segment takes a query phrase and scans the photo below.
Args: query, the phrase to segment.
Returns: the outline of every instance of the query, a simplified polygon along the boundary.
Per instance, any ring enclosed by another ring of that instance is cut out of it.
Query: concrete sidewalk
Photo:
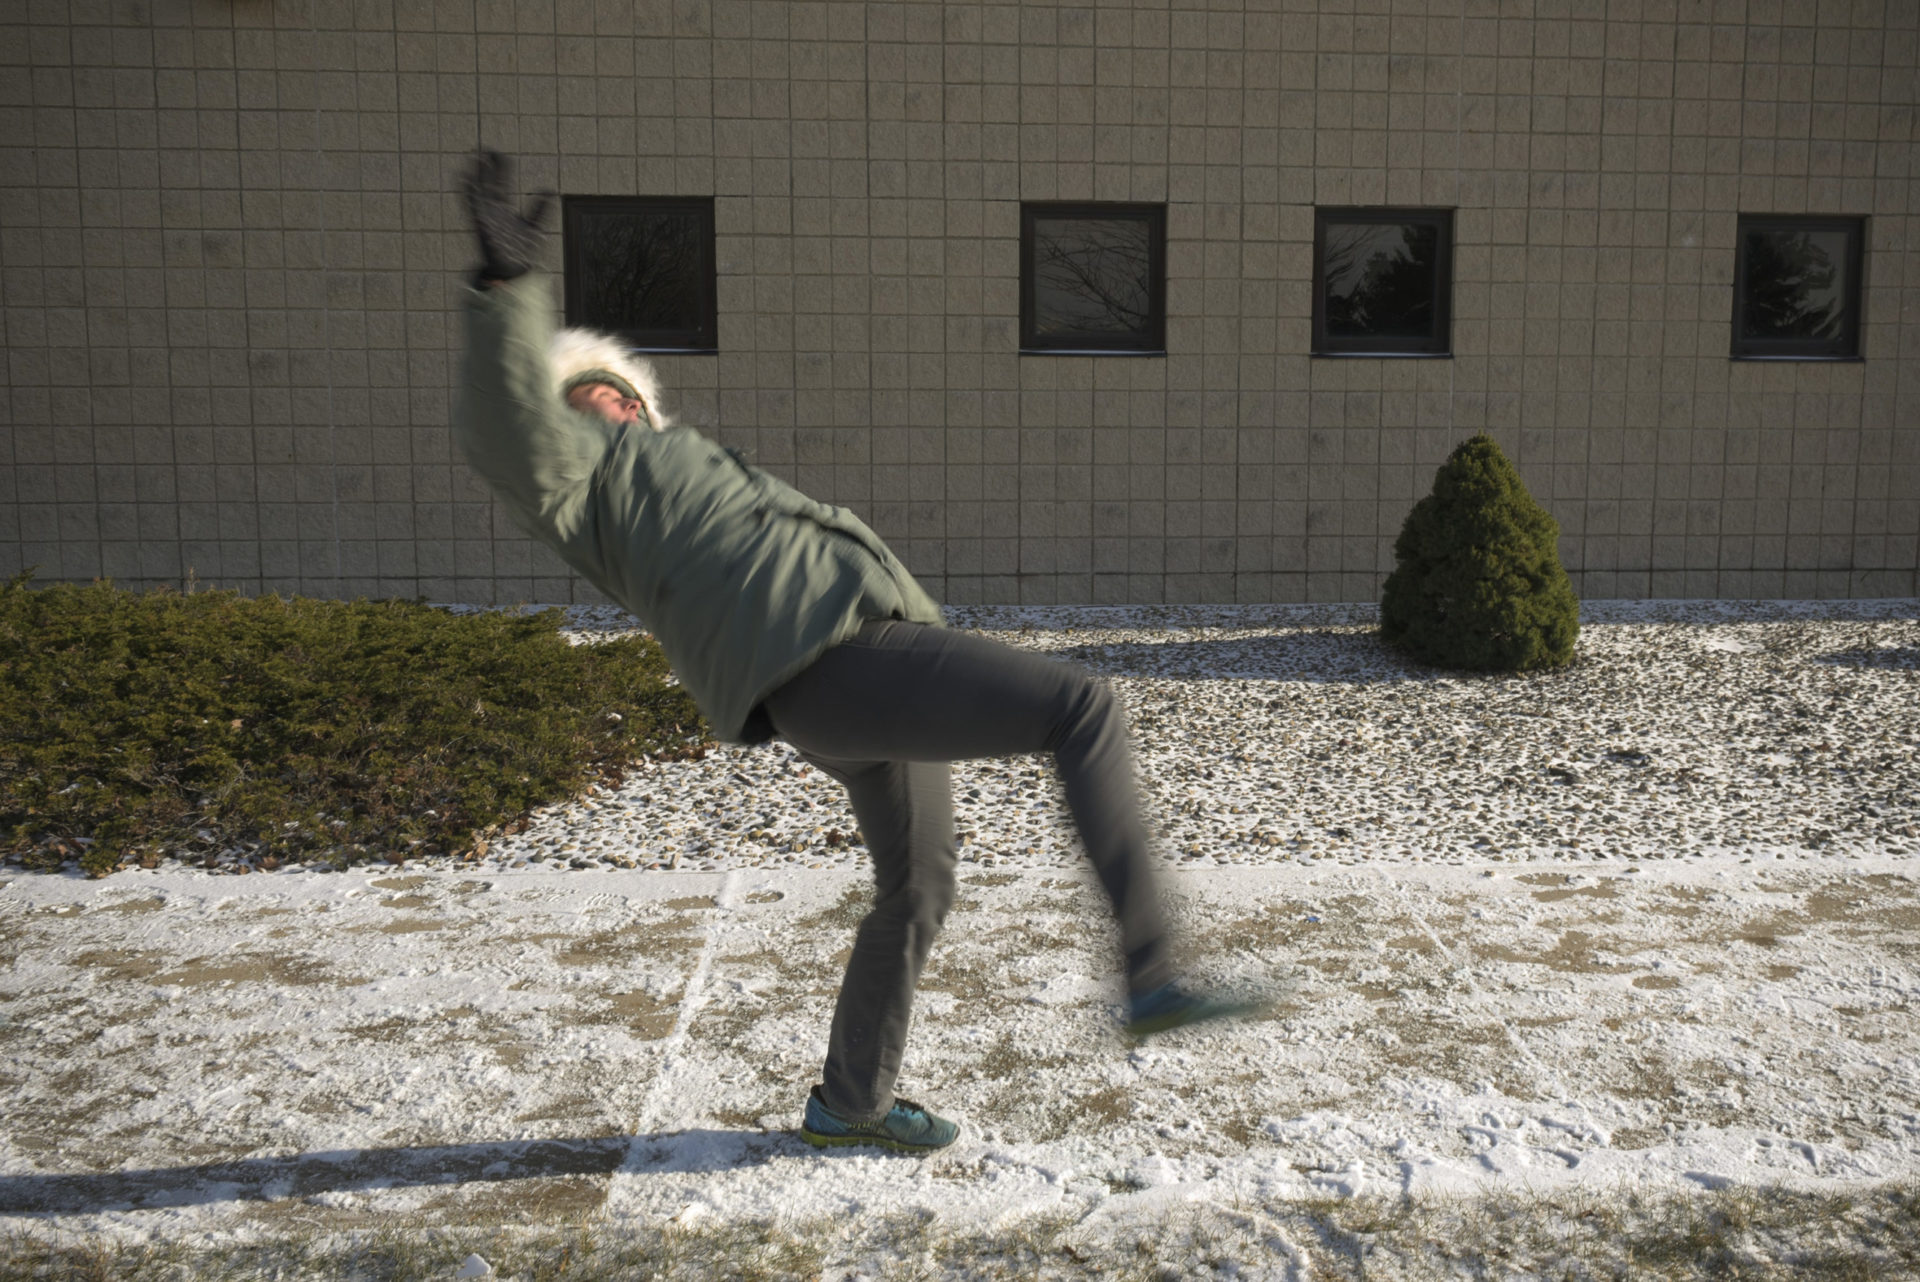
[[[850,1151],[822,1157],[789,1135],[822,1053],[833,993],[866,892],[860,873],[768,870],[723,874],[395,872],[123,875],[101,882],[31,874],[0,881],[0,1226],[162,1232],[374,1223],[562,1223],[584,1215],[788,1217],[915,1209],[983,1221],[1052,1208],[1095,1217],[1141,1202],[1597,1183],[1825,1185],[1920,1175],[1920,1022],[1914,1018],[1920,891],[1908,861],[1807,857],[1746,862],[1733,857],[1652,864],[1290,866],[1169,873],[1197,973],[1277,994],[1267,1018],[1131,1046],[1118,1035],[1114,948],[1096,888],[1058,873],[963,870],[963,894],[928,972],[902,1088],[962,1120],[962,1142],[924,1162]]]

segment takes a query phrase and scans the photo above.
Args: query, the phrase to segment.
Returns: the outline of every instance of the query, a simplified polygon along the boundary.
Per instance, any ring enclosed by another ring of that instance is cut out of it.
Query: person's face
[[[641,400],[624,396],[612,385],[601,383],[590,383],[575,387],[567,395],[568,404],[578,412],[600,416],[617,426],[638,423],[644,410]]]

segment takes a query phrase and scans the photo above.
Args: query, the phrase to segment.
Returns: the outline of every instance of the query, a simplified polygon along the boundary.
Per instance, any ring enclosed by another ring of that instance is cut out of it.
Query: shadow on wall
[[[68,1214],[186,1206],[231,1201],[268,1201],[333,1192],[465,1183],[487,1183],[569,1176],[609,1175],[627,1165],[651,1173],[692,1173],[752,1167],[775,1156],[815,1152],[795,1137],[776,1133],[694,1129],[667,1134],[312,1152],[295,1156],[88,1174],[0,1175],[0,1214]]]

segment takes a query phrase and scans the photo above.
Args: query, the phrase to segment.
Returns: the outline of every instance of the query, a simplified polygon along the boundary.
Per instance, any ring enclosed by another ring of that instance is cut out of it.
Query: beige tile
[[[48,467],[63,571],[151,576],[190,558],[262,586],[431,584],[436,592],[586,594],[557,563],[538,564],[454,457],[444,422],[459,364],[455,274],[469,251],[444,171],[476,127],[523,155],[529,184],[719,193],[724,355],[662,361],[676,413],[828,499],[865,508],[961,599],[1305,599],[1376,590],[1378,543],[1461,435],[1491,427],[1580,543],[1583,589],[1628,593],[1911,590],[1919,410],[1900,400],[1913,349],[1897,320],[1904,265],[1876,242],[1864,365],[1768,367],[1726,362],[1733,216],[1751,208],[1871,213],[1877,241],[1911,215],[1907,130],[1859,68],[1910,64],[1914,32],[1883,10],[1816,28],[1480,17],[941,6],[688,8],[616,15],[576,1],[524,31],[526,13],[442,31],[429,6],[404,6],[393,32],[359,45],[345,29],[290,49],[263,28],[75,27],[69,102],[0,103],[35,131],[31,165],[8,174],[4,210],[12,493],[0,489],[0,559],[25,555],[28,469]],[[1037,361],[1016,358],[1018,200],[1051,197],[1168,200],[1175,245],[1167,359]],[[1308,359],[1313,201],[1458,204],[1453,361],[1330,363]],[[1833,563],[1878,555],[1899,563],[1874,580]]]

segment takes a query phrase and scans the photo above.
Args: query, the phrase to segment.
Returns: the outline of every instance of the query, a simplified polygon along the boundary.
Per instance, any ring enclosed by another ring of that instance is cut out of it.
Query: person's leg
[[[930,948],[953,902],[956,859],[948,767],[943,763],[851,762],[803,752],[807,759],[845,785],[873,861],[876,881],[874,905],[859,927],[836,1006],[821,1091],[823,1102],[844,1120],[864,1123],[885,1116],[892,1104],[917,984]]]
[[[1044,751],[1053,753],[1080,837],[1118,921],[1130,992],[1136,995],[1158,989],[1171,979],[1167,932],[1159,890],[1139,810],[1124,716],[1107,688],[1079,667],[963,632],[892,621],[868,624],[769,697],[765,706],[778,733],[804,754],[839,761],[943,762]]]

